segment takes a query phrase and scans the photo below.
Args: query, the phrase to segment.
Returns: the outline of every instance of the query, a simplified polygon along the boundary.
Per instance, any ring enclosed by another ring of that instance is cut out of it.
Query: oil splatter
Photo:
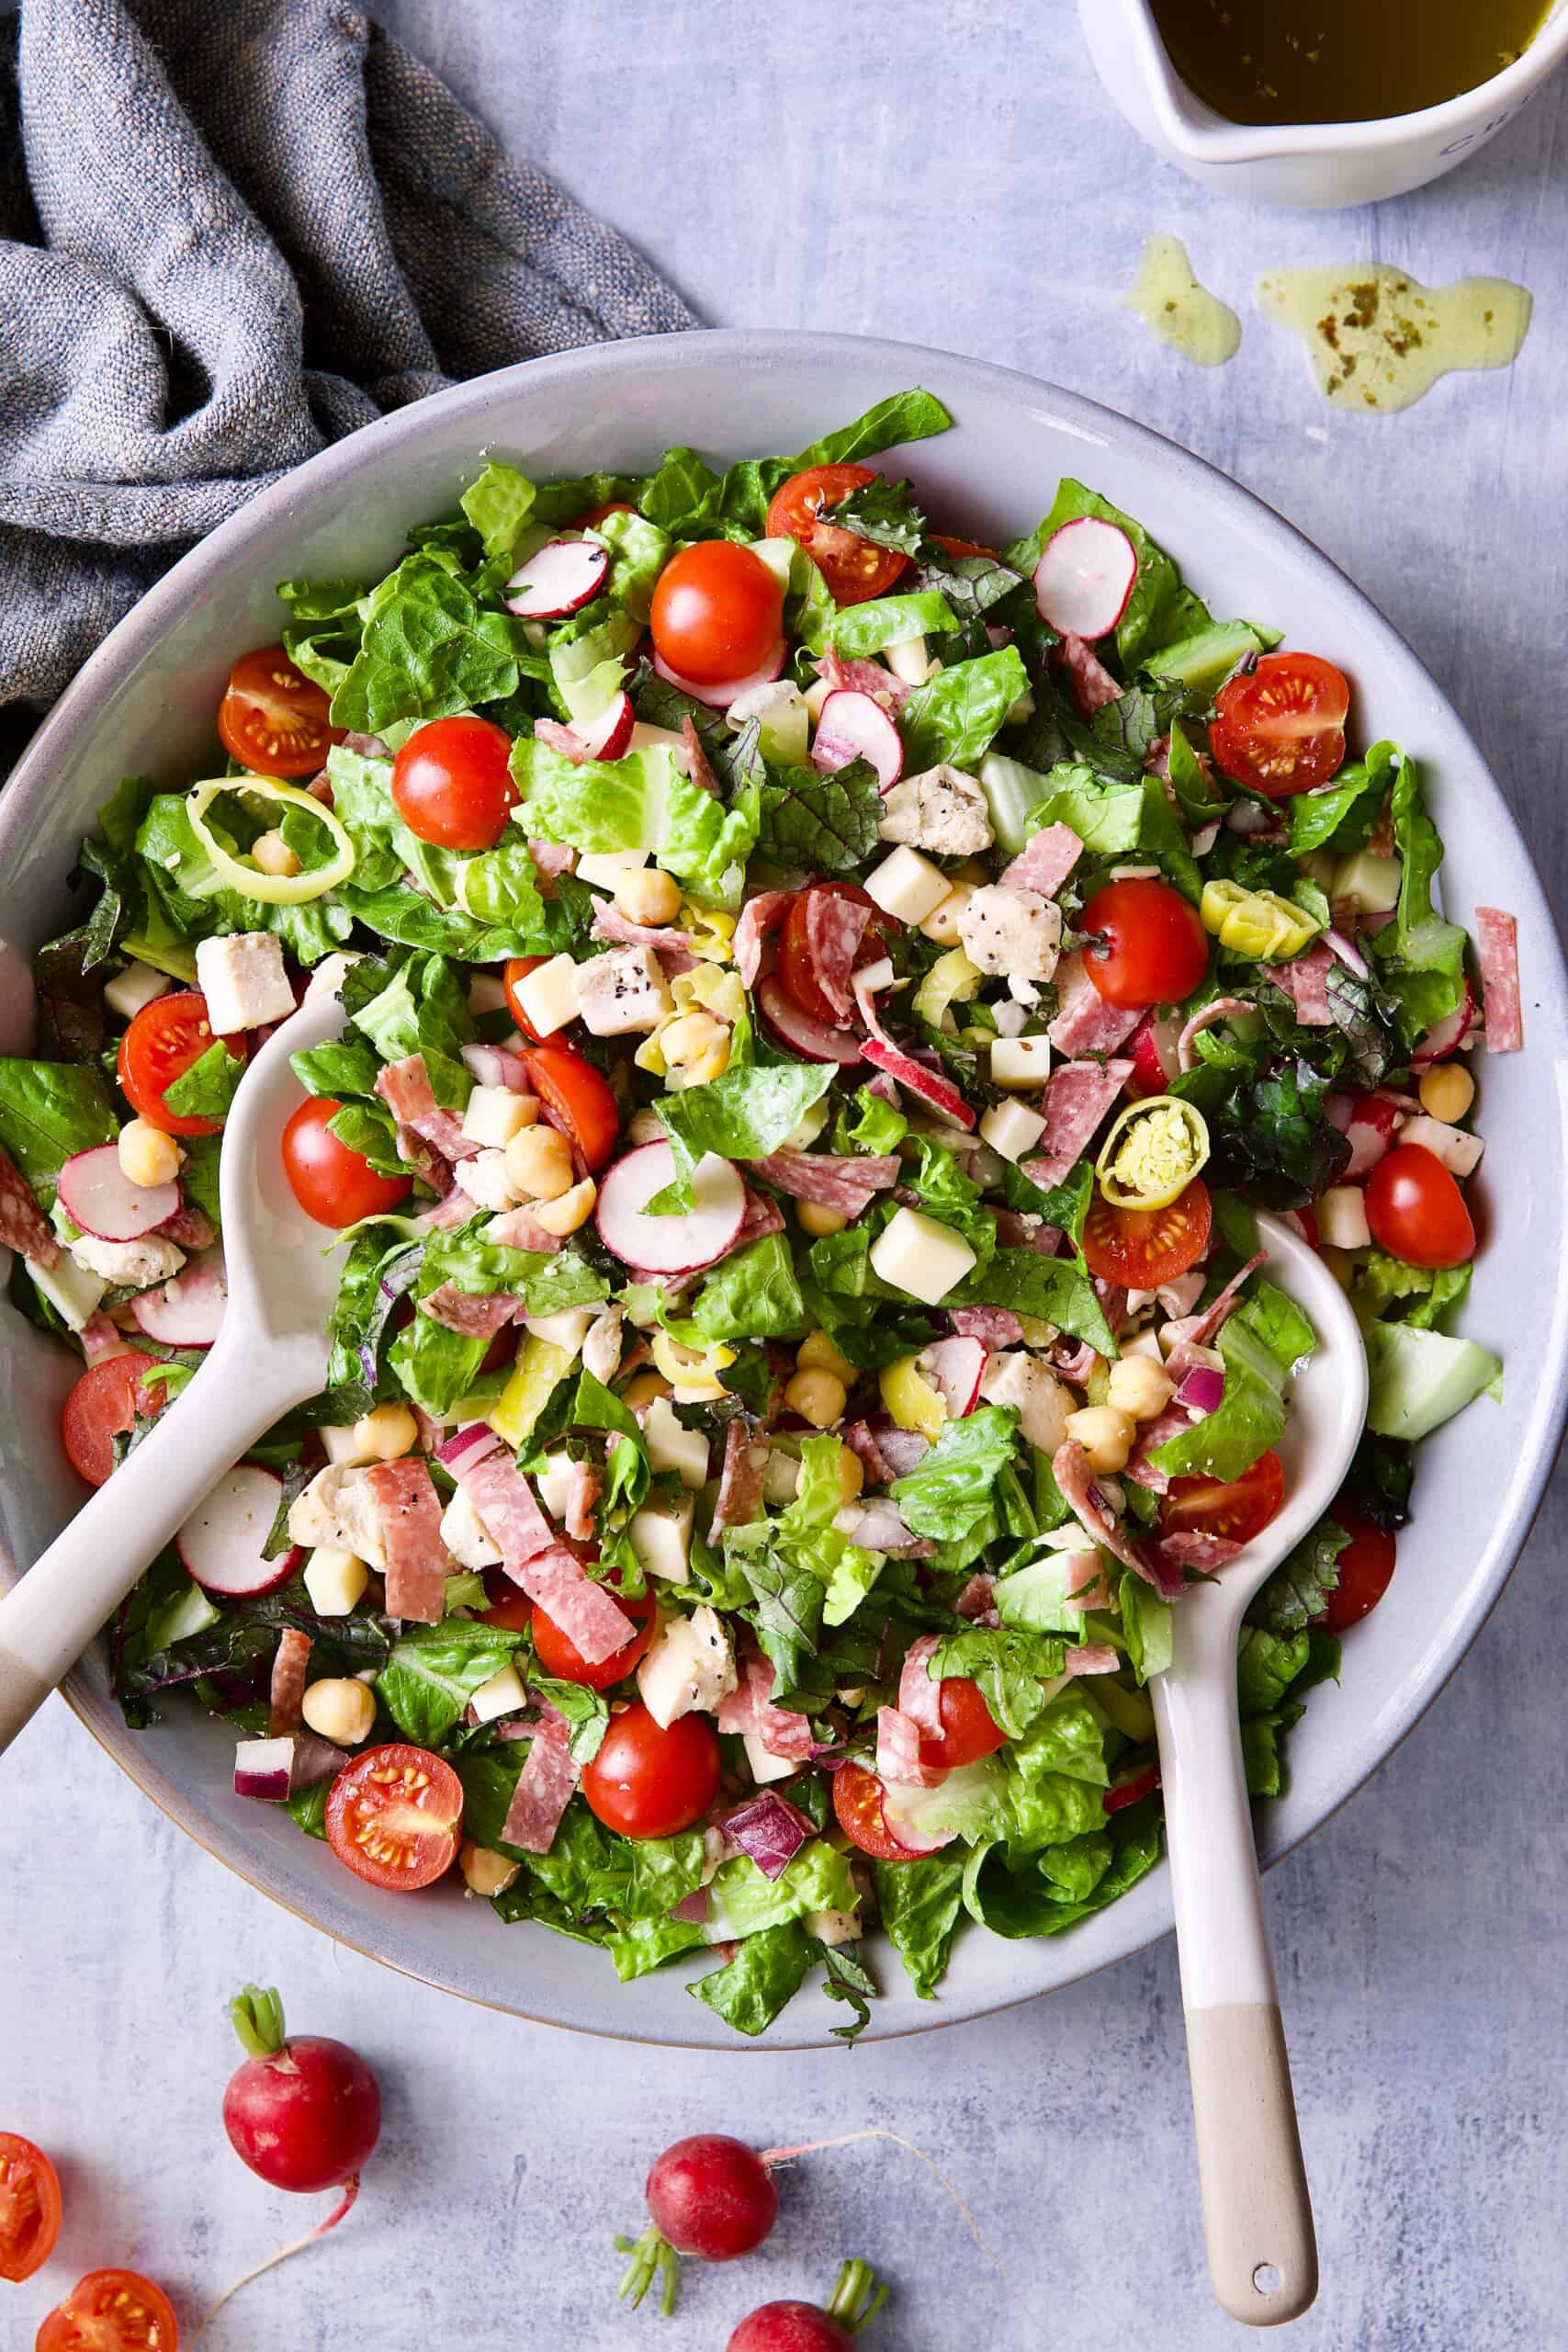
[[[1264,315],[1302,336],[1317,386],[1331,405],[1362,414],[1388,414],[1410,406],[1449,372],[1505,368],[1517,357],[1529,326],[1533,299],[1523,286],[1499,278],[1467,278],[1432,288],[1389,264],[1368,264],[1279,270],[1258,279],[1256,298]]]
[[[1146,238],[1134,286],[1121,298],[1124,306],[1137,312],[1158,342],[1202,367],[1222,366],[1235,355],[1242,337],[1242,322],[1231,308],[1203,288],[1197,279],[1183,244],[1173,235],[1158,232]]]

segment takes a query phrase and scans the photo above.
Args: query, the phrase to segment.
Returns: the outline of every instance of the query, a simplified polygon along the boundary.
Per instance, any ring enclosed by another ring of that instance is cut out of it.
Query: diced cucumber
[[[1367,1425],[1374,1434],[1413,1442],[1426,1436],[1451,1418],[1484,1391],[1499,1394],[1502,1367],[1498,1358],[1472,1340],[1398,1323],[1373,1322],[1363,1329],[1371,1380]]]
[[[987,797],[993,831],[998,846],[1010,856],[1021,854],[1031,836],[1028,814],[1048,796],[1047,779],[1023,763],[989,752],[981,760],[977,777]]]
[[[1243,621],[1217,622],[1145,658],[1145,666],[1158,677],[1202,691],[1217,686],[1241,659],[1248,654],[1265,652],[1280,642],[1279,633]]]

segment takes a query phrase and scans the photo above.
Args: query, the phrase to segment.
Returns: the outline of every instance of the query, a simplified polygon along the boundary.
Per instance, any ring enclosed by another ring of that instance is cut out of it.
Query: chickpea
[[[843,1445],[837,1466],[842,1500],[846,1504],[854,1502],[860,1496],[863,1487],[864,1470],[859,1456],[850,1445]]]
[[[614,895],[616,907],[628,922],[649,926],[661,926],[672,922],[680,910],[682,890],[672,876],[656,867],[628,871],[617,881]]]
[[[355,1679],[321,1679],[306,1688],[300,1706],[304,1722],[318,1736],[342,1747],[359,1746],[369,1735],[375,1724],[376,1702],[371,1689]]]
[[[563,1238],[580,1229],[592,1213],[597,1197],[597,1186],[592,1179],[585,1179],[554,1199],[537,1203],[533,1211],[536,1222],[552,1234]]]
[[[1174,1384],[1166,1370],[1146,1355],[1136,1353],[1123,1356],[1111,1366],[1108,1383],[1108,1403],[1135,1421],[1156,1419],[1174,1392]]]
[[[1068,1416],[1066,1424],[1066,1435],[1083,1447],[1091,1470],[1100,1475],[1112,1475],[1125,1467],[1135,1436],[1135,1425],[1127,1413],[1111,1405],[1086,1408]]]
[[[844,1229],[849,1220],[845,1215],[822,1204],[802,1200],[796,1205],[796,1218],[802,1229],[812,1238],[823,1238]]]
[[[260,834],[252,845],[252,857],[259,870],[270,876],[287,877],[297,876],[301,870],[301,861],[276,829]]]
[[[1423,1110],[1431,1117],[1447,1124],[1457,1124],[1469,1111],[1474,1100],[1476,1091],[1474,1081],[1469,1071],[1459,1063],[1450,1062],[1434,1066],[1424,1072],[1420,1080],[1418,1092]]]
[[[799,1371],[820,1370],[832,1374],[847,1389],[854,1383],[855,1370],[843,1357],[824,1330],[815,1330],[801,1343],[796,1355],[796,1366]]]
[[[818,1429],[829,1429],[841,1418],[847,1402],[847,1391],[844,1382],[825,1370],[810,1369],[796,1373],[784,1390],[784,1404]]]
[[[130,1183],[148,1190],[173,1181],[179,1171],[182,1156],[175,1140],[140,1117],[132,1118],[120,1131],[117,1141],[120,1170]]]
[[[399,1460],[414,1450],[418,1438],[418,1427],[412,1410],[402,1403],[387,1403],[378,1406],[351,1425],[352,1461],[361,1463]]]
[[[571,1148],[566,1137],[556,1128],[540,1124],[524,1128],[504,1147],[506,1182],[520,1199],[529,1202],[557,1200],[570,1191],[576,1182]]]
[[[471,1840],[464,1840],[460,1849],[459,1866],[468,1889],[473,1894],[488,1898],[500,1894],[511,1885],[518,1874],[519,1865],[496,1850],[481,1847]]]

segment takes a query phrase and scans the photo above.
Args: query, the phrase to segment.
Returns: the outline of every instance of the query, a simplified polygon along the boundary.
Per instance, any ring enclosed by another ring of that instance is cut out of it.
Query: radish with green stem
[[[677,2256],[682,2254],[713,2263],[731,2260],[755,2250],[771,2233],[778,2214],[778,2193],[767,2160],[744,2143],[725,2134],[694,2134],[671,2145],[653,2162],[644,2189],[651,2223],[637,2240],[616,2237],[616,2248],[631,2257],[618,2291],[637,2308],[657,2276],[660,2283],[660,2307],[667,2317],[672,2313],[678,2290]]]
[[[860,2331],[883,2305],[888,2290],[862,2258],[845,2261],[826,2308],[794,2301],[779,2301],[761,2306],[743,2320],[729,2337],[727,2352],[851,2352]]]

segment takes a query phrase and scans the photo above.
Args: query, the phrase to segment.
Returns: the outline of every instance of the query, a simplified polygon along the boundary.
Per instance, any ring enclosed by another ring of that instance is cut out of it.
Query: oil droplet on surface
[[[1173,235],[1157,232],[1146,239],[1133,287],[1121,298],[1124,306],[1137,312],[1157,341],[1201,367],[1218,367],[1234,356],[1243,335],[1238,314],[1198,282],[1183,243]]]
[[[1501,368],[1517,357],[1530,322],[1532,299],[1528,289],[1509,280],[1475,277],[1432,288],[1389,264],[1356,264],[1277,270],[1258,279],[1256,298],[1265,316],[1301,335],[1318,388],[1332,406],[1369,416],[1406,409],[1449,372]]]

